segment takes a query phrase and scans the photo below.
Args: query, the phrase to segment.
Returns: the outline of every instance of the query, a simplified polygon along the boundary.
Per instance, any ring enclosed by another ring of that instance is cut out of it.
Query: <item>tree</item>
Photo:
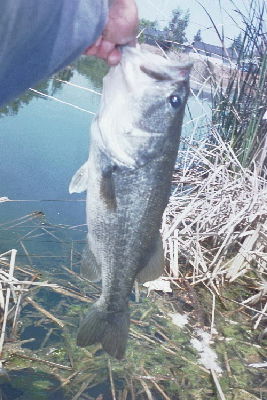
[[[158,22],[156,21],[151,21],[144,18],[143,18],[139,20],[140,34],[139,32],[138,39],[139,43],[145,43],[154,38],[152,33],[153,31],[157,31],[158,27]]]
[[[201,30],[199,29],[193,39],[194,42],[201,42],[202,40],[201,34]]]
[[[178,8],[172,11],[173,16],[169,24],[169,27],[164,29],[165,35],[165,40],[166,40],[177,43],[178,44],[183,44],[186,40],[186,36],[185,31],[188,25],[190,14],[188,9],[183,16],[183,14],[182,9]]]
[[[230,49],[238,55],[239,55],[243,48],[243,42],[242,35],[240,32],[239,35],[235,38],[234,39],[232,45],[231,44]]]
[[[145,28],[158,29],[158,21],[154,20],[156,21],[151,21],[144,18],[143,18],[139,20],[139,24],[140,28],[141,29]]]

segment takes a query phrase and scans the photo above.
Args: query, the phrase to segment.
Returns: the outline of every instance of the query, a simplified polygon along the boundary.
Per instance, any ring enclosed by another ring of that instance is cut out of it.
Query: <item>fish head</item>
[[[185,106],[189,92],[189,75],[192,64],[182,64],[169,60],[157,55],[126,46],[122,52],[122,59],[119,65],[111,68],[108,74],[104,79],[103,94],[99,117],[99,126],[103,143],[106,149],[117,164],[132,168],[138,168],[161,154],[167,145],[175,142],[179,143],[180,134]]]

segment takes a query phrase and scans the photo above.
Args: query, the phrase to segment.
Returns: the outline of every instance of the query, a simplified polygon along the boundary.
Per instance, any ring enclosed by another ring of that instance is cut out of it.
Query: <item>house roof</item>
[[[155,39],[159,38],[163,33],[162,31],[152,28],[144,27],[143,28],[141,24],[141,28],[142,32],[148,36],[153,37]]]
[[[227,55],[222,47],[209,44],[200,41],[196,41],[192,43],[192,47],[197,50],[202,51],[208,53],[212,54],[210,55],[215,55],[223,57],[227,57]]]
[[[205,53],[207,56],[207,52],[212,58],[212,56],[224,58],[228,59],[229,57],[233,59],[237,58],[236,52],[230,48],[227,49],[227,53],[223,47],[217,46],[199,41],[194,41],[187,45],[183,45],[190,51],[196,51],[200,53]]]

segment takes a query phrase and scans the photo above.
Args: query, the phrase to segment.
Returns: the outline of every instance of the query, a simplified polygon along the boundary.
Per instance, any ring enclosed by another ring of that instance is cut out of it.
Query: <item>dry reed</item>
[[[166,257],[170,263],[170,269],[173,276],[182,276],[188,272],[188,266],[192,273],[190,278],[194,284],[200,280],[208,282],[219,278],[221,282],[225,279],[232,281],[252,269],[256,269],[260,274],[267,274],[267,181],[266,176],[259,175],[259,170],[256,166],[253,170],[242,167],[229,144],[225,143],[217,133],[212,131],[213,145],[207,140],[206,147],[201,142],[201,151],[199,144],[195,140],[188,144],[188,148],[181,155],[186,163],[183,168],[177,169],[174,178],[175,188],[164,215],[162,231],[164,240]]]

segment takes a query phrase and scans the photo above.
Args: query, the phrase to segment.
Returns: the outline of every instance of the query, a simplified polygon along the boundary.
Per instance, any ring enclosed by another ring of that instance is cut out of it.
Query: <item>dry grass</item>
[[[171,270],[175,270],[176,275],[183,274],[183,269],[188,266],[192,271],[192,279],[195,283],[198,279],[210,280],[220,278],[220,280],[228,279],[232,280],[252,269],[256,269],[263,275],[267,273],[267,235],[267,178],[258,174],[263,170],[255,165],[254,170],[242,167],[230,146],[222,141],[219,135],[212,132],[214,144],[191,142],[183,155],[182,167],[176,170],[175,178],[176,186],[165,213],[163,225],[163,235],[166,246],[166,255],[170,262]],[[177,248],[179,254],[171,253],[172,248]],[[172,261],[178,257],[178,266]]]
[[[30,280],[19,280],[14,277],[15,264],[17,249],[13,249],[4,253],[0,254],[0,264],[1,264],[9,268],[7,270],[0,268],[0,309],[3,313],[1,320],[0,352],[0,372],[3,368],[2,355],[4,342],[6,335],[6,331],[8,320],[12,322],[12,327],[8,335],[10,337],[14,337],[17,332],[17,325],[19,321],[19,317],[21,305],[22,295],[25,296],[31,286],[48,287],[57,287],[57,285],[49,284],[46,282],[34,282],[34,279]],[[31,301],[31,299],[26,297],[27,301]]]

